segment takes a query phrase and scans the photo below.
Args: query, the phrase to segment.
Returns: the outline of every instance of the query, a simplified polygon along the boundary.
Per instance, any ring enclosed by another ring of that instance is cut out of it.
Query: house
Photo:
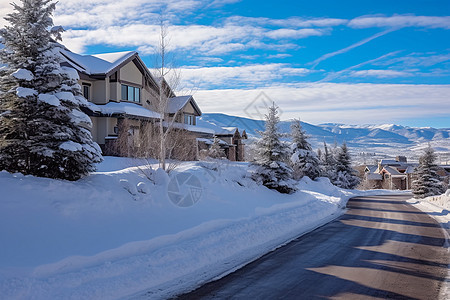
[[[113,146],[119,135],[119,128],[126,119],[128,123],[130,134],[134,136],[133,140],[138,140],[142,122],[154,122],[161,117],[155,110],[159,86],[137,53],[133,51],[127,52],[111,53],[95,55],[81,55],[65,50],[60,50],[61,54],[65,61],[61,64],[71,66],[77,70],[80,78],[79,82],[84,96],[90,104],[86,113],[90,116],[93,125],[91,131],[94,141],[98,143],[106,155],[116,154]]]
[[[154,155],[157,150],[151,142],[156,140],[160,120],[163,120],[163,129],[173,128],[170,132],[172,139],[168,153],[169,158],[188,160],[198,159],[199,148],[204,146],[198,139],[212,140],[216,134],[215,130],[197,126],[197,119],[202,113],[193,96],[177,96],[167,82],[163,79],[154,77],[139,56],[137,52],[133,51],[92,55],[82,55],[74,53],[65,48],[60,50],[63,60],[62,65],[69,66],[77,70],[80,78],[79,82],[84,96],[88,100],[89,104],[85,111],[91,119],[93,125],[91,131],[93,140],[99,144],[104,155],[132,156],[137,155]],[[236,152],[241,151],[239,158],[243,157],[243,148],[239,146],[236,138],[231,140],[231,144],[224,142],[224,148],[235,147],[240,149],[236,151],[228,151],[230,160],[236,160]],[[164,91],[164,96],[168,103],[163,116],[159,113],[160,90]]]
[[[221,132],[216,133],[216,136],[220,139],[224,141],[229,145],[225,151],[228,159],[232,161],[245,161],[244,149],[245,151],[245,144],[244,140],[247,140],[247,135],[244,129],[241,136],[238,128],[232,127],[234,128],[224,128],[225,130]]]
[[[406,157],[402,156],[397,156],[395,160],[389,160],[383,159],[376,165],[369,165],[365,167],[365,179],[368,184],[373,188],[408,190],[411,189],[414,174],[414,170],[417,165],[415,164],[408,163]]]

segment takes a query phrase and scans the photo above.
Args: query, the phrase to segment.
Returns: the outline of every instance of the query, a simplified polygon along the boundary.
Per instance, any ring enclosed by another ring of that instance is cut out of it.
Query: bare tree
[[[177,88],[180,82],[180,70],[174,67],[174,58],[169,51],[169,46],[170,42],[168,36],[168,27],[163,14],[160,14],[160,30],[159,41],[157,49],[155,74],[159,82],[159,88],[157,108],[157,112],[160,114],[158,127],[159,131],[158,133],[159,149],[157,157],[158,157],[160,168],[167,170],[166,159],[168,155],[169,139],[173,141],[173,137],[170,136],[179,113],[179,108],[171,115],[169,111],[169,106],[170,98],[175,96],[173,91]]]

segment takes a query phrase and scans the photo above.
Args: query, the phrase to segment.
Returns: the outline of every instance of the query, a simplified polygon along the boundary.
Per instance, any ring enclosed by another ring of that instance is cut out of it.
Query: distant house
[[[223,131],[216,134],[217,137],[226,142],[230,146],[226,150],[227,158],[232,161],[245,161],[245,144],[244,140],[247,140],[247,135],[244,129],[241,135],[238,128],[230,128],[227,132]]]
[[[395,160],[388,160],[384,159],[379,161],[378,165],[365,166],[365,180],[374,188],[394,189],[403,190],[407,190],[411,189],[414,174],[414,170],[417,164],[408,163],[406,157],[402,156],[397,156]]]
[[[166,81],[159,78],[155,78],[135,51],[89,55],[80,55],[63,48],[61,54],[64,60],[61,65],[70,66],[77,70],[80,78],[79,82],[84,96],[89,102],[89,106],[85,111],[91,119],[93,126],[91,131],[94,141],[98,143],[103,151],[104,155],[117,155],[126,156],[130,153],[118,151],[118,138],[126,122],[127,148],[134,149],[141,147],[144,131],[149,130],[147,124],[152,124],[154,128],[161,116],[158,111],[160,84],[169,99],[168,106],[163,119],[164,128],[171,126],[177,130],[181,130],[186,133],[179,136],[189,140],[189,145],[192,149],[191,154],[183,159],[197,160],[200,147],[209,146],[200,139],[212,140],[216,134],[215,130],[197,126],[197,118],[203,114],[192,95],[182,96],[177,96]],[[224,142],[223,146],[226,150],[227,156],[231,160],[243,160],[243,149],[238,142],[240,136]],[[178,158],[177,154],[186,149],[174,149],[170,154],[172,158]],[[186,148],[186,143],[174,147]],[[225,141],[229,136],[222,136]]]

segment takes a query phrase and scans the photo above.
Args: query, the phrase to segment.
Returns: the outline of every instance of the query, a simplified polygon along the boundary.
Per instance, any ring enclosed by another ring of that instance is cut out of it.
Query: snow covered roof
[[[200,142],[204,142],[205,144],[210,145],[214,144],[214,139],[202,138],[197,138],[196,140]],[[224,145],[230,146],[230,144],[229,144],[226,142],[220,139],[217,140],[219,140],[219,144]],[[231,143],[231,146],[235,146],[233,145]]]
[[[381,165],[401,165],[402,163],[395,160],[382,159],[380,162]]]
[[[188,96],[182,96],[174,97],[169,99],[168,108],[168,113],[175,113],[184,107],[189,101],[192,97],[191,95],[186,95]]]
[[[378,166],[376,165],[366,165],[366,169],[370,172],[368,173],[374,173],[378,170]]]
[[[368,173],[367,175],[367,179],[370,180],[382,180],[382,175],[377,173]]]
[[[160,118],[160,114],[145,108],[137,104],[125,102],[119,102],[121,103],[114,102],[110,102],[104,105],[97,105],[90,102],[88,108],[92,110],[93,112],[97,112],[106,115],[120,114],[124,114],[132,116],[136,116],[150,118]]]
[[[178,111],[182,109],[190,102],[199,115],[201,115],[202,114],[200,109],[194,100],[192,95],[187,95],[185,96],[180,96],[169,98],[168,109],[168,113],[175,113]]]
[[[215,131],[211,129],[197,126],[193,125],[190,125],[182,123],[173,123],[173,125],[172,125],[174,128],[183,129],[193,132],[211,134],[209,135],[214,135],[215,133]],[[163,122],[163,126],[167,127],[168,126],[168,122]]]
[[[61,49],[60,51],[62,55],[73,67],[82,72],[86,73],[90,75],[97,74],[106,74],[126,61],[138,53],[135,51],[128,51],[124,52],[108,53],[92,55],[82,55],[71,52],[70,51]]]
[[[385,166],[383,169],[389,173],[389,174],[394,175],[402,175],[402,173],[401,173],[396,169],[389,166]]]
[[[407,167],[405,171],[405,173],[410,174],[414,173],[415,171],[415,167],[411,165]]]

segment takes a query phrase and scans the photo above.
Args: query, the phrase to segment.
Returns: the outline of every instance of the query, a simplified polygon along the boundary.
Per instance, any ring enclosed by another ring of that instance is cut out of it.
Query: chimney
[[[404,156],[397,156],[396,159],[397,162],[402,162],[406,163],[407,162],[407,158]]]

